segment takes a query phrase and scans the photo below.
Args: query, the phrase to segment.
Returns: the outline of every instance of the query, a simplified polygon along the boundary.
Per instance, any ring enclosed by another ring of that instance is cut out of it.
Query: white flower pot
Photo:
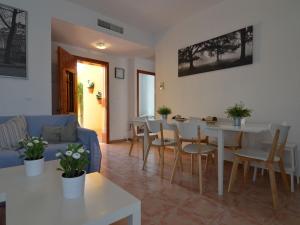
[[[62,176],[62,180],[63,192],[64,197],[68,199],[72,199],[77,198],[83,195],[84,191],[85,181],[85,177],[86,173],[84,172],[81,176],[72,178],[66,178]]]
[[[44,170],[44,158],[40,158],[42,159],[34,160],[24,160],[24,163],[27,177],[28,176],[36,176],[42,174]]]

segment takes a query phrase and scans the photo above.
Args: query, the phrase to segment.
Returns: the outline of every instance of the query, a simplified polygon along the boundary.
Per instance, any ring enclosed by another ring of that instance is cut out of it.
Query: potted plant
[[[88,81],[88,89],[90,93],[93,93],[95,84],[93,84],[95,83],[89,80]]]
[[[102,104],[102,92],[100,91],[98,91],[96,95],[97,100],[99,104]]]
[[[70,199],[77,198],[83,195],[84,191],[85,179],[86,174],[85,169],[89,162],[89,156],[88,158],[89,151],[84,149],[81,144],[69,144],[65,152],[58,152],[55,156],[59,159],[60,167],[58,170],[63,171],[62,175],[62,179],[63,193],[64,197]]]
[[[168,115],[171,114],[172,111],[171,110],[169,107],[162,105],[164,106],[159,107],[159,109],[157,111],[158,114],[161,115],[162,119],[166,120]]]
[[[227,114],[228,118],[233,118],[234,123],[233,121],[234,126],[241,126],[241,119],[243,118],[250,117],[251,115],[252,110],[245,107],[244,103],[243,102],[239,102],[241,103],[238,103],[233,106],[228,108],[225,112]]]
[[[44,168],[44,159],[43,155],[45,146],[49,143],[45,141],[43,141],[43,138],[35,137],[29,137],[19,141],[21,147],[25,148],[24,154],[21,155],[22,158],[24,158],[24,161],[26,173],[27,176],[35,176],[39,175],[43,172]]]

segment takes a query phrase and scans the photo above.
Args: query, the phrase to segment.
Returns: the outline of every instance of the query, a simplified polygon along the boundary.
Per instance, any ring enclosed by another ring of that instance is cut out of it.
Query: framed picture
[[[178,75],[179,77],[202,73],[217,70],[233,67],[245,65],[253,63],[253,26],[249,26],[206,41],[183,48],[178,50]]]
[[[125,69],[123,68],[115,67],[115,78],[120,79],[124,79],[125,77]]]
[[[27,12],[23,10],[1,4],[0,5],[0,77],[27,78]]]

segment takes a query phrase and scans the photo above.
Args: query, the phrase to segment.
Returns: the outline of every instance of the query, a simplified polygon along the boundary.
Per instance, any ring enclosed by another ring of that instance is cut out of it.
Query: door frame
[[[137,117],[139,117],[139,88],[140,90],[139,83],[139,78],[140,74],[144,74],[154,76],[155,78],[156,79],[155,75],[156,76],[154,72],[147,71],[143,70],[137,69]],[[156,103],[156,92],[155,94],[154,92],[155,97],[154,95],[154,100]],[[155,93],[156,91],[156,81],[155,83],[155,87],[154,85]]]
[[[75,55],[73,56],[75,57],[77,62],[79,61],[83,61],[88,63],[101,65],[105,67],[106,71],[105,76],[105,95],[107,99],[106,102],[106,141],[105,143],[109,144],[110,142],[110,119],[109,114],[110,116],[109,98],[109,92],[110,94],[109,87],[109,62],[93,59]]]

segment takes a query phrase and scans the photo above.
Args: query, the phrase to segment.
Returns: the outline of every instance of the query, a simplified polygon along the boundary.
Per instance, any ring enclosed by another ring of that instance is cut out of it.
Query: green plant
[[[84,149],[81,144],[69,144],[66,151],[65,152],[61,151],[56,154],[56,158],[60,159],[60,166],[62,167],[57,169],[63,172],[62,176],[66,178],[71,178],[81,176],[84,172],[85,167],[88,165],[89,161],[89,156],[88,158],[89,151]]]
[[[157,111],[158,114],[163,115],[168,115],[172,113],[171,109],[168,107],[164,105],[160,107],[159,108]]]
[[[228,108],[225,112],[229,118],[241,118],[250,117],[252,112],[252,110],[245,107],[244,103],[242,102],[238,103],[237,103],[233,106]]]
[[[102,98],[102,92],[100,91],[98,91],[97,95],[96,93],[96,98],[99,100],[103,99]]]
[[[95,85],[94,82],[88,80],[88,88],[94,88]]]
[[[25,148],[24,154],[21,155],[22,158],[25,158],[25,160],[37,160],[43,158],[44,149],[48,142],[44,141],[43,142],[43,138],[35,137],[27,137],[27,138],[20,140],[19,143],[21,147]]]

